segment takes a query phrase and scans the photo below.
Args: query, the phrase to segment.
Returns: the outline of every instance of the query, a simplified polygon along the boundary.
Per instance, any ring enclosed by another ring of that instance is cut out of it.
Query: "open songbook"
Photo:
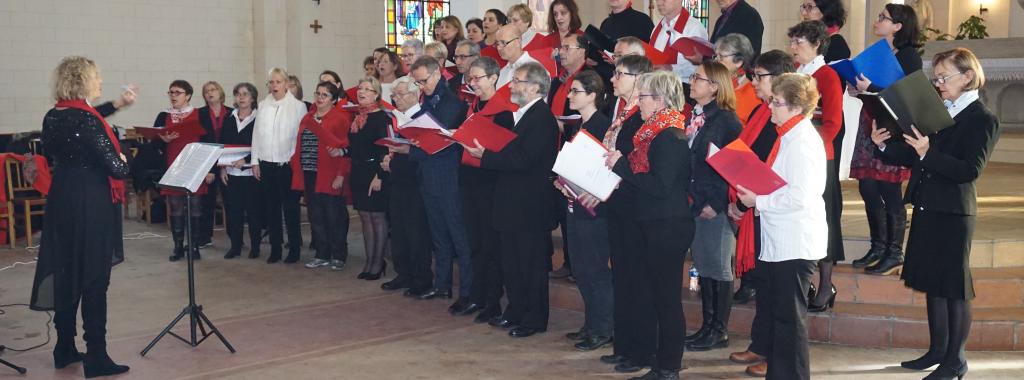
[[[754,152],[739,138],[721,149],[711,142],[706,161],[713,168],[733,187],[740,185],[759,195],[767,195],[784,186],[786,182],[771,169],[766,163],[762,162]]]
[[[894,137],[903,134],[913,135],[912,127],[916,127],[922,136],[927,136],[954,125],[955,121],[950,116],[937,92],[923,72],[919,70],[905,77],[877,94],[866,93],[859,96],[864,105],[875,118],[879,128],[888,128]]]
[[[159,181],[159,186],[193,193],[199,189],[210,170],[218,161],[224,148],[221,144],[199,143],[191,143],[186,145]]]
[[[425,112],[419,116],[399,125],[397,132],[403,137],[410,140],[416,140],[420,149],[424,150],[427,154],[434,154],[446,148],[454,143],[451,137],[453,133],[440,124],[430,113]]]
[[[552,170],[567,181],[603,201],[607,201],[608,198],[621,182],[621,178],[605,165],[606,156],[608,152],[604,145],[583,129],[574,136],[572,140],[564,144],[557,157]]]

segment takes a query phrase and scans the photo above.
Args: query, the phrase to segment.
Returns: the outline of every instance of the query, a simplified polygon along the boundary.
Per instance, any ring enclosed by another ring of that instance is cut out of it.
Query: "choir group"
[[[723,12],[709,32],[678,0],[654,0],[661,19],[656,22],[624,0],[607,0],[612,13],[595,28],[584,27],[575,0],[553,0],[548,12],[546,35],[536,31],[533,11],[522,3],[464,23],[450,15],[434,22],[432,43],[409,38],[397,52],[380,47],[362,61],[367,74],[347,89],[335,71],[323,70],[307,103],[300,80],[279,67],[270,70],[265,87],[242,82],[232,87],[233,107],[225,106],[226,90],[213,80],[199,88],[206,107],[192,109],[193,85],[177,79],[168,88],[170,107],[158,115],[153,126],[169,129],[151,142],[170,164],[187,144],[200,141],[252,148],[248,156],[212,169],[189,208],[184,194],[162,189],[170,207],[174,262],[210,244],[218,192],[227,210],[228,260],[239,256],[247,242],[249,258],[259,258],[263,236],[269,235],[268,263],[300,261],[303,244],[299,206],[306,205],[315,255],[304,266],[342,271],[348,260],[349,204],[359,216],[366,260],[357,278],[372,281],[386,277],[389,261],[397,275],[380,287],[422,300],[455,299],[447,311],[507,330],[510,337],[528,337],[548,330],[548,280],[572,275],[585,304],[585,320],[579,330],[566,334],[577,350],[591,351],[611,344],[612,352],[598,358],[620,372],[650,371],[636,379],[678,379],[684,350],[702,351],[728,347],[731,304],[757,300],[750,346],[728,357],[747,366],[747,374],[777,379],[810,379],[806,313],[829,311],[839,291],[830,280],[834,266],[843,259],[839,159],[845,128],[857,129],[850,174],[859,181],[871,232],[871,249],[852,265],[879,276],[900,272],[908,287],[927,293],[930,348],[922,358],[901,363],[904,368],[923,370],[939,364],[927,379],[961,377],[967,370],[964,350],[974,293],[967,261],[976,210],[974,185],[998,138],[998,123],[977,97],[985,78],[976,56],[962,48],[934,56],[932,81],[956,124],[931,135],[901,134],[879,127],[870,109],[861,112],[858,125],[844,125],[844,94],[867,97],[884,89],[864,75],[844,81],[828,63],[852,56],[840,32],[846,18],[841,0],[804,0],[798,11],[804,20],[788,29],[788,50],[761,51],[763,24],[757,10],[743,0],[717,0]],[[54,234],[84,235],[47,221],[33,301],[37,308],[57,309],[58,344],[54,354],[57,367],[81,356],[74,347],[74,311],[81,297],[88,345],[86,375],[124,372],[103,351],[102,333],[89,328],[100,297],[105,321],[105,285],[74,285],[71,290],[54,290],[46,257],[59,248]],[[62,145],[68,117],[99,119],[134,101],[133,91],[87,115],[67,114],[70,99],[93,99],[98,93],[55,93],[60,102],[44,122],[44,143],[56,164],[53,196],[60,198],[61,173],[95,170],[113,183],[126,175],[119,146],[96,131],[96,149],[83,153]],[[603,146],[605,168],[622,180],[608,198],[591,194],[551,171],[562,145],[582,136]],[[889,3],[874,21],[873,35],[887,42],[904,74],[921,70],[919,28],[913,7]],[[771,193],[759,193],[728,181],[707,160],[713,149],[739,142],[785,182]],[[491,124],[511,132],[512,139],[499,149],[478,139],[438,145],[401,129],[411,122],[428,119],[449,132],[473,124]],[[700,291],[702,327],[687,336],[682,305],[686,253],[691,253],[690,289]],[[564,267],[552,268],[553,230],[560,227]],[[96,65],[67,58],[57,73],[78,67],[99,80]],[[904,255],[905,202],[914,205],[914,219]],[[185,225],[193,227],[197,246],[185,246]],[[70,171],[83,157],[97,162]],[[109,282],[109,267],[96,275]]]

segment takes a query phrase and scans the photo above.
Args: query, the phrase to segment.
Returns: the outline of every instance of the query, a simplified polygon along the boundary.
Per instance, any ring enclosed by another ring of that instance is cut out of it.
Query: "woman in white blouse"
[[[773,81],[770,108],[779,136],[766,162],[787,184],[770,194],[758,195],[741,186],[736,186],[740,202],[759,213],[762,227],[760,261],[765,262],[765,287],[757,291],[756,302],[771,305],[769,318],[772,322],[767,347],[768,379],[810,379],[807,329],[806,325],[807,301],[806,296],[817,260],[822,259],[827,245],[828,228],[825,219],[825,204],[821,195],[825,188],[826,174],[826,156],[821,140],[810,119],[820,97],[813,77],[802,74],[783,74]]]

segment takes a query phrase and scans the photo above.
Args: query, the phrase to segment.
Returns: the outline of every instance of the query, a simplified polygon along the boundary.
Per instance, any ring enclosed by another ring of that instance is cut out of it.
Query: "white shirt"
[[[968,106],[979,99],[979,90],[972,90],[963,93],[959,98],[951,102],[947,100],[944,103],[950,116],[954,118]]]
[[[799,66],[796,71],[801,74],[812,75],[815,73],[826,64],[824,56],[818,55],[808,63],[803,65]]]
[[[756,207],[759,212],[762,231],[760,260],[768,262],[778,262],[797,259],[816,260],[825,257],[828,243],[828,230],[823,197],[826,181],[826,156],[820,136],[809,119],[805,119],[781,138],[778,154],[771,168],[788,183],[771,194],[756,196]]]
[[[392,93],[394,86],[394,82],[390,83],[381,83],[381,94],[380,92],[381,100],[390,104],[392,103]]]
[[[529,109],[537,103],[543,100],[544,98],[543,96],[539,96],[539,97],[531,101],[524,106],[520,107],[517,111],[513,112],[514,122],[514,126],[518,126],[520,120],[525,114]]]
[[[259,103],[253,134],[251,160],[253,164],[263,161],[277,163],[288,163],[294,153],[299,125],[302,119],[308,111],[305,104],[294,97],[289,91],[281,100],[274,100],[273,95],[269,95]]]
[[[499,89],[511,82],[514,77],[515,71],[520,67],[530,62],[539,62],[524,51],[520,57],[516,61],[507,63],[505,67],[500,70],[496,88]]]
[[[416,113],[420,111],[421,107],[419,103],[415,103],[414,105],[405,111],[401,111],[397,109],[394,110],[398,113],[395,115],[399,126],[401,126],[411,121]],[[390,130],[388,135],[391,135]]]
[[[245,119],[239,119],[238,113],[238,109],[233,109],[231,116],[235,119],[237,131],[240,132],[248,127],[255,128],[250,126],[250,124],[256,116],[256,110],[253,110]],[[225,167],[225,168],[228,175],[235,176],[252,176],[253,174],[251,169],[247,168],[237,168],[230,166]]]
[[[675,32],[675,25],[682,14],[670,19],[663,18],[661,22],[661,30],[657,36],[652,36],[652,46],[661,51],[666,51],[667,46],[676,40],[681,37],[698,37],[707,40],[708,36],[707,31],[697,19],[691,16],[684,27],[682,33]],[[677,63],[672,65],[672,71],[685,83],[689,83],[689,77],[696,71],[696,66],[687,60],[683,54],[677,53]]]

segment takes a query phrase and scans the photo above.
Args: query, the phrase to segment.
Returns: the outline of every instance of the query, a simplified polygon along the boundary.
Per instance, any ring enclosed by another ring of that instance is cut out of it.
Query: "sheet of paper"
[[[573,140],[565,144],[557,157],[552,170],[574,184],[605,202],[621,181],[620,177],[605,166],[605,157],[607,150],[593,138],[580,138],[578,134]]]
[[[218,144],[198,143],[191,143],[186,146],[167,170],[158,185],[179,189],[186,189],[191,192],[197,191],[210,170],[217,162],[222,150],[222,146]]]

